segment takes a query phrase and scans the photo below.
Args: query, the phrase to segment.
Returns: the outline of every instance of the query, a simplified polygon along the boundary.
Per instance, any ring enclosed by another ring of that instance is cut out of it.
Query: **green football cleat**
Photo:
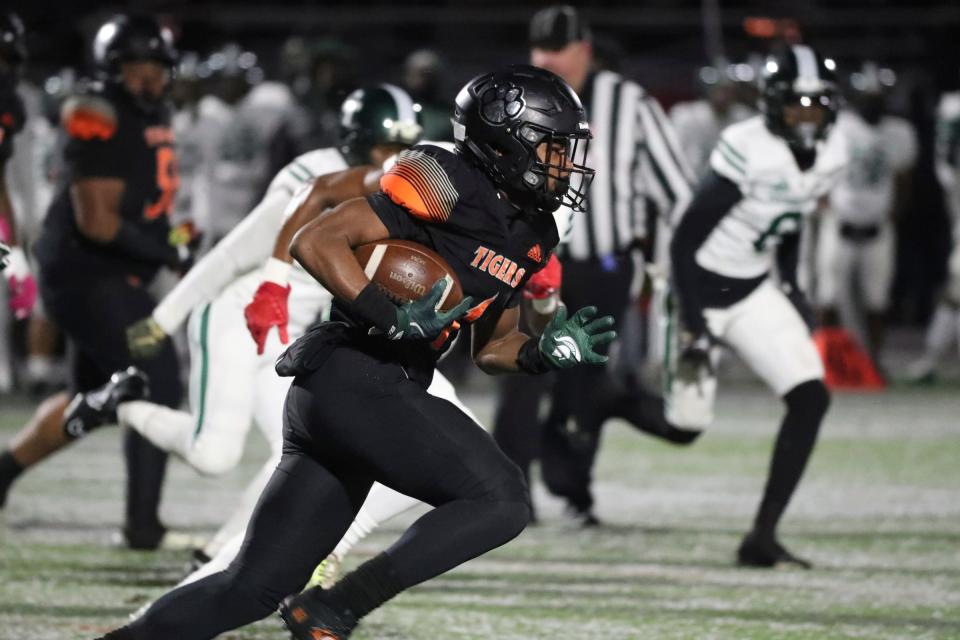
[[[315,568],[315,569],[304,590],[314,587],[319,587],[323,589],[329,589],[336,583],[340,576],[340,559],[332,553]]]

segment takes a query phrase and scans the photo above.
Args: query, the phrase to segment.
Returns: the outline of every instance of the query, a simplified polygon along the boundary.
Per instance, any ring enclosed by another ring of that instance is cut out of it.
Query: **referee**
[[[592,132],[589,163],[596,171],[586,212],[569,216],[568,238],[561,256],[563,264],[562,301],[571,309],[594,303],[601,315],[614,315],[619,325],[629,305],[635,273],[634,254],[638,251],[651,259],[657,217],[667,220],[690,202],[694,177],[681,153],[670,124],[658,102],[639,85],[614,72],[595,69],[589,26],[572,6],[558,4],[535,13],[530,24],[531,63],[558,74],[573,87],[583,101]],[[690,442],[697,434],[673,428],[663,420],[662,399],[635,388],[626,393],[613,384],[606,368],[592,367],[557,373],[552,395],[552,408],[539,445],[543,477],[550,491],[568,501],[567,514],[581,526],[597,525],[590,484],[601,428],[608,417],[624,417],[638,428],[675,442]],[[508,455],[519,450],[527,455],[514,461],[526,471],[533,455],[530,439],[541,433],[533,414],[539,404],[516,388],[518,380],[511,380],[512,393],[503,397],[494,423],[497,441]]]

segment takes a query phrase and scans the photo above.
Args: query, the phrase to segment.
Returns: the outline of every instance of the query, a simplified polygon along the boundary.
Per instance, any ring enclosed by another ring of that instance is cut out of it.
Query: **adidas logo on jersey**
[[[531,247],[526,256],[535,262],[539,264],[542,260],[542,250],[540,244],[536,244],[532,247]]]
[[[526,270],[510,259],[485,247],[481,246],[475,250],[475,257],[470,266],[485,272],[515,289],[525,274]]]

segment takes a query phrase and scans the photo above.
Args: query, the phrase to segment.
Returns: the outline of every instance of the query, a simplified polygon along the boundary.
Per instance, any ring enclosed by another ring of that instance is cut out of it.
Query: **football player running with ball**
[[[538,340],[519,332],[517,307],[524,282],[544,265],[559,238],[551,212],[563,204],[580,209],[593,172],[584,165],[590,132],[578,96],[551,72],[517,65],[473,79],[458,95],[454,120],[457,154],[424,144],[401,153],[395,166],[382,177],[380,193],[349,201],[304,227],[294,239],[292,255],[335,296],[332,321],[317,325],[290,347],[278,363],[278,372],[295,376],[284,410],[284,454],[259,503],[238,558],[228,569],[164,595],[140,618],[106,638],[210,638],[267,616],[284,597],[303,588],[315,566],[332,550],[354,518],[374,480],[434,506],[388,549],[359,567],[328,591],[312,588],[284,601],[280,613],[296,638],[337,640],[349,637],[361,618],[399,593],[509,541],[523,530],[531,515],[523,475],[475,422],[452,404],[426,393],[438,357],[459,329],[459,321],[471,324],[474,360],[485,373],[539,372],[606,360],[593,350],[615,339],[611,318],[594,319],[592,308],[557,315]],[[368,279],[353,252],[356,247],[388,238],[411,240],[433,249],[451,266],[467,296],[448,313],[434,310],[442,282],[423,298],[397,307]],[[509,271],[489,267],[495,261]]]
[[[807,46],[796,45],[769,59],[765,65],[762,104],[764,114],[726,128],[710,158],[711,168],[677,228],[671,246],[675,289],[681,303],[681,362],[709,365],[711,347],[719,343],[730,347],[784,400],[786,411],[773,452],[766,488],[751,532],[744,539],[737,554],[741,565],[769,567],[783,561],[809,566],[778,543],[775,531],[807,464],[829,403],[822,364],[810,335],[811,311],[796,279],[800,229],[804,217],[815,213],[819,201],[837,182],[846,164],[845,147],[838,135],[829,135],[837,112],[835,65]],[[776,261],[780,284],[770,276]]]

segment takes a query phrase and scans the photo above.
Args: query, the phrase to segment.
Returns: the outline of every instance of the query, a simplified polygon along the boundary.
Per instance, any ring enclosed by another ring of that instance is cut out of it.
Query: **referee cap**
[[[530,21],[529,42],[531,47],[552,50],[559,50],[574,42],[590,40],[591,36],[589,26],[576,9],[570,5],[553,5],[537,12]]]

